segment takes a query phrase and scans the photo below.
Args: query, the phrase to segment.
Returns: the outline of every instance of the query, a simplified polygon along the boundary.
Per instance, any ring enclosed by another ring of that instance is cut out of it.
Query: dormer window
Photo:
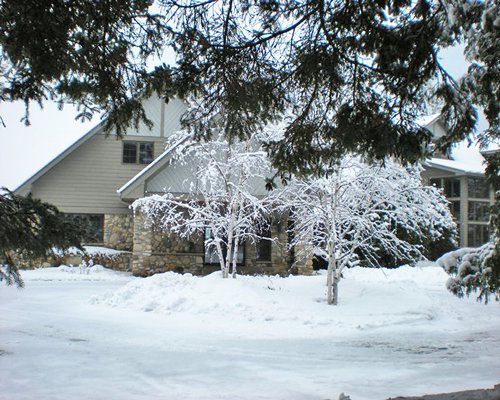
[[[123,141],[123,147],[122,162],[129,164],[148,164],[152,162],[154,158],[154,142],[147,142]]]

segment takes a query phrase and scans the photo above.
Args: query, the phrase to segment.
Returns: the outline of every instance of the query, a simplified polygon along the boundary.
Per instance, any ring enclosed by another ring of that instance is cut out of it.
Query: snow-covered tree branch
[[[493,242],[489,242],[478,248],[463,248],[446,254],[437,260],[438,264],[450,275],[446,285],[449,291],[459,297],[469,296],[472,293],[478,293],[478,300],[487,303],[492,295],[497,301],[500,297],[500,292],[495,284],[496,280],[492,279],[494,274],[493,268],[488,265],[488,261],[495,257],[495,248]]]
[[[422,243],[425,239],[438,239],[446,232],[455,232],[455,225],[449,212],[446,199],[436,188],[422,185],[419,168],[405,168],[387,160],[384,166],[364,164],[354,157],[346,157],[325,176],[320,178],[292,179],[287,191],[289,198],[287,206],[293,211],[294,225],[294,238],[291,245],[299,245],[310,256],[315,255],[328,261],[327,287],[328,287],[328,304],[338,304],[338,283],[345,268],[359,264],[363,260],[373,266],[380,266],[381,253],[396,257],[415,260],[422,257],[422,246],[417,243]],[[406,235],[400,234],[403,229]]]

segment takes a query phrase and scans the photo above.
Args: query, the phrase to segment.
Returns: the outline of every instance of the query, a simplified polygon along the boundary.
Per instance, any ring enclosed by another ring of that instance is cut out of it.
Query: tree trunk
[[[236,278],[237,270],[237,260],[239,245],[238,241],[236,240],[234,244],[233,254],[232,261],[232,275],[233,279]]]
[[[236,216],[235,215],[234,207],[232,205],[231,209],[231,213],[230,220],[227,230],[227,241],[226,256],[225,263],[226,273],[225,278],[228,278],[229,274],[229,270],[231,266],[231,258],[233,250],[234,233],[235,221]]]
[[[337,305],[338,303],[338,284],[339,280],[336,271],[333,270],[328,272],[327,281],[327,291],[328,295],[327,296],[329,305]]]
[[[231,260],[232,248],[232,244],[229,240],[226,248],[225,267],[225,271],[224,278],[228,278],[231,266]],[[232,235],[229,236],[232,237]]]
[[[223,253],[222,248],[219,241],[217,241],[216,244],[216,248],[219,260],[222,276],[224,278],[228,278],[229,267],[228,266],[225,262],[224,256]]]
[[[338,278],[336,261],[335,254],[335,248],[333,245],[329,245],[328,263],[327,278],[327,298],[328,304],[333,305],[337,305],[338,301]]]
[[[334,274],[333,281],[331,291],[331,303],[329,304],[336,305],[338,304],[338,283],[339,281],[336,270]]]

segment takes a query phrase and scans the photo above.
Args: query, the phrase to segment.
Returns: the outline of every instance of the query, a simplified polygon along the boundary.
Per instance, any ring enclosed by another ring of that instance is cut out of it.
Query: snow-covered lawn
[[[217,273],[204,277],[167,273],[144,279],[94,267],[88,274],[80,274],[79,270],[61,267],[22,272],[27,287],[21,290],[0,286],[0,400],[131,399],[274,399],[337,399],[341,392],[349,394],[352,400],[385,399],[390,396],[410,395],[488,387],[500,382],[500,305],[494,301],[486,307],[472,299],[458,300],[445,290],[447,275],[438,267],[411,268],[403,267],[395,270],[355,269],[346,271],[340,285],[340,306],[328,306],[325,301],[325,276],[279,278],[239,276],[236,280],[222,280]]]

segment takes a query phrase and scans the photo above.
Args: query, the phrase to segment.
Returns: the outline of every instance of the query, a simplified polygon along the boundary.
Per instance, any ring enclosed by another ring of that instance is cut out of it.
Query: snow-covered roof
[[[486,149],[481,151],[481,154],[484,156],[492,155],[498,152],[500,152],[500,147],[497,145],[490,145],[490,147]]]
[[[440,114],[438,113],[435,114],[423,116],[418,117],[415,122],[419,125],[423,127],[426,127],[437,121],[440,117]]]
[[[469,144],[468,140],[465,140],[452,146],[450,153],[450,159],[446,159],[434,157],[424,162],[427,166],[446,170],[452,172],[470,174],[484,174],[485,170],[485,160],[476,141]],[[429,128],[436,124],[440,119],[440,115],[438,112],[437,114],[427,115],[417,118],[416,122],[423,127]]]
[[[474,142],[469,145],[465,140],[452,147],[451,152],[450,159],[432,158],[427,161],[426,164],[432,167],[439,168],[443,168],[454,172],[476,174],[484,174],[485,170],[485,160],[480,151],[478,144]]]

